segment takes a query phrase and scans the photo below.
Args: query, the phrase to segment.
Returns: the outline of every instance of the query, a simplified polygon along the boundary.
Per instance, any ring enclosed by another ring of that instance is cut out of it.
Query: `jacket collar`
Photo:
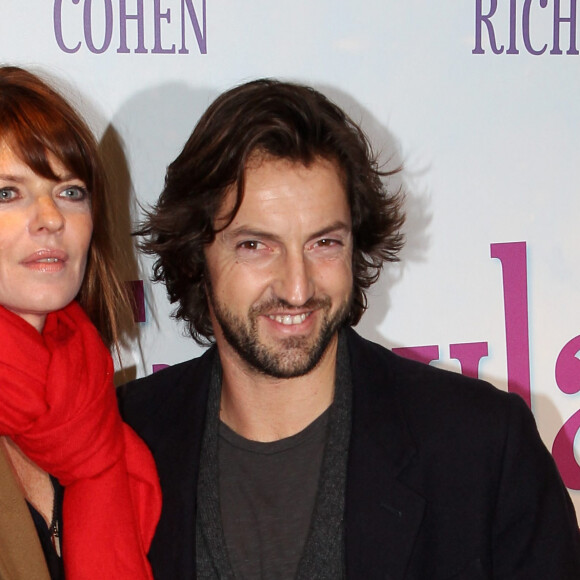
[[[347,577],[388,580],[403,580],[425,510],[425,500],[405,483],[405,472],[414,462],[416,447],[406,421],[404,410],[396,393],[405,387],[410,378],[397,371],[396,356],[380,346],[364,339],[350,328],[346,332],[353,387],[352,412],[352,428],[348,462],[345,507],[345,545]],[[201,381],[201,394],[195,405],[196,412],[191,428],[192,436],[200,442],[203,431],[207,392],[209,388],[211,366],[216,353],[215,346],[199,360],[204,363],[195,368],[195,378],[188,374],[184,381],[189,389],[191,380]],[[195,475],[188,477],[187,489],[196,484],[199,449],[196,449]],[[195,554],[190,566],[195,570]]]
[[[347,576],[398,580],[404,577],[425,509],[425,500],[405,484],[403,477],[405,470],[413,461],[417,449],[406,423],[404,411],[397,396],[402,379],[392,367],[397,357],[379,346],[364,339],[350,329],[346,330],[353,382],[352,429],[348,463],[345,517]]]

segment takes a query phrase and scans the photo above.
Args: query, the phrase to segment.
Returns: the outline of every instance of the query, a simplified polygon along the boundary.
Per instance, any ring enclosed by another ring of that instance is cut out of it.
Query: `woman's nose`
[[[55,233],[63,229],[65,222],[64,216],[51,196],[42,196],[35,201],[34,208],[34,213],[31,222],[31,227],[33,231],[38,232],[46,231],[51,233]]]

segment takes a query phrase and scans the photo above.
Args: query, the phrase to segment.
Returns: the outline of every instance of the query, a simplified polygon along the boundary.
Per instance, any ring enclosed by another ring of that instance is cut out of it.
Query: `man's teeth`
[[[296,315],[293,316],[288,314],[286,315],[269,315],[269,318],[275,321],[284,325],[293,325],[302,323],[307,318],[308,314],[304,313]]]

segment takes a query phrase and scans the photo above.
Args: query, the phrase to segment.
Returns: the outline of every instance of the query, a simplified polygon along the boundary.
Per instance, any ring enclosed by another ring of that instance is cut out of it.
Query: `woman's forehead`
[[[0,152],[5,156],[11,156],[28,167],[35,173],[47,177],[55,177],[60,180],[67,180],[77,177],[57,155],[44,147],[40,160],[37,154],[34,158],[37,162],[33,164],[28,156],[24,154],[23,148],[13,136],[7,135],[0,136]],[[47,172],[39,170],[44,166],[49,169],[52,175],[43,175]]]

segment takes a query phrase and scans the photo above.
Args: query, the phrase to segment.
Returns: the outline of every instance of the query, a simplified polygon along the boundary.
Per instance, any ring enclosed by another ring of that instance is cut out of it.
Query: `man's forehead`
[[[310,155],[304,154],[303,158],[296,158],[289,156],[282,156],[276,155],[261,148],[256,148],[250,154],[247,159],[244,168],[244,174],[260,169],[265,164],[281,164],[290,167],[296,167],[309,168],[317,164],[328,164],[332,165],[341,179],[343,178],[343,169],[335,157],[314,153]]]
[[[311,161],[306,163],[301,160],[276,156],[261,150],[257,150],[251,154],[245,166],[242,191],[239,191],[240,185],[237,181],[227,189],[224,195],[222,203],[216,215],[216,226],[221,222],[226,222],[237,217],[232,215],[239,195],[241,199],[236,215],[244,204],[248,182],[257,173],[261,174],[269,167],[276,167],[283,170],[295,171],[306,170],[322,167],[327,171],[335,174],[338,185],[334,190],[336,197],[348,200],[346,194],[346,181],[343,170],[335,160],[320,156],[314,157]]]

